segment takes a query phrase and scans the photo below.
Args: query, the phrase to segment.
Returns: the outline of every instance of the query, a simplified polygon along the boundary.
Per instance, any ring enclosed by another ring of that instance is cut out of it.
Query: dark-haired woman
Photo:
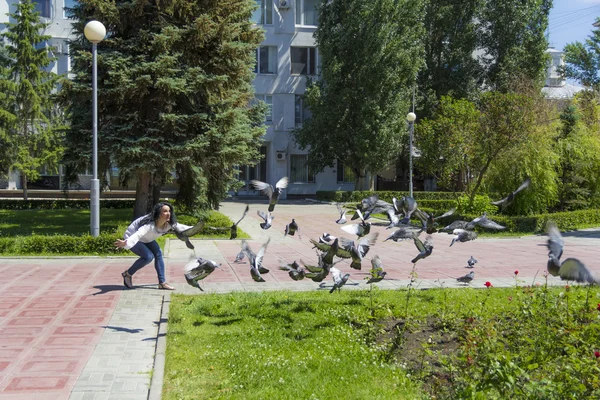
[[[140,257],[134,262],[130,268],[122,273],[124,285],[128,288],[133,288],[132,276],[140,269],[154,260],[154,263],[158,278],[160,289],[172,290],[176,289],[165,281],[165,272],[163,256],[160,247],[156,241],[157,238],[167,233],[174,226],[178,224],[178,228],[186,229],[191,227],[177,223],[172,205],[165,202],[155,205],[153,212],[137,219],[132,222],[127,229],[124,236],[124,240],[118,240],[114,243],[116,247],[128,249]]]

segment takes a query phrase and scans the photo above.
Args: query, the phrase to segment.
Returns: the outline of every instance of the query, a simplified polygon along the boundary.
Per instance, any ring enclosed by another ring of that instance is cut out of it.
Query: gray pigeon
[[[334,284],[331,290],[330,289],[330,293],[333,293],[337,288],[338,292],[341,288],[341,287],[345,285],[348,280],[350,276],[350,274],[342,274],[342,272],[338,269],[334,267],[332,267],[330,271],[331,272]]]
[[[427,233],[430,234],[434,233],[437,231],[435,227],[437,224],[437,220],[453,215],[457,208],[453,208],[438,217],[436,217],[432,214],[428,214],[419,210],[425,217],[425,228]]]
[[[185,242],[187,248],[192,249],[193,251],[194,247],[189,238],[201,232],[204,226],[204,220],[201,220],[192,227],[176,223],[172,228],[177,238]]]
[[[199,281],[202,280],[212,273],[216,268],[220,268],[221,264],[217,264],[217,263],[211,260],[207,260],[202,258],[197,258],[187,263],[184,267],[184,275],[188,284],[201,290],[203,289],[199,285]]]
[[[417,248],[420,252],[411,262],[415,264],[418,260],[423,259],[431,255],[433,250],[433,242],[432,237],[428,234],[424,243],[417,237],[414,238],[414,243]]]
[[[337,224],[344,224],[347,222],[346,217],[346,210],[344,209],[342,209],[341,205],[338,203],[336,203],[336,206],[340,214],[340,218],[337,220],[336,221]]]
[[[484,228],[498,230],[502,230],[506,228],[487,218],[487,212],[484,212],[481,216],[476,218],[469,222],[465,228],[467,230],[473,230],[476,226],[480,226]]]
[[[294,236],[297,231],[300,238],[300,235],[299,228],[294,218],[292,221],[288,224],[286,226],[285,230],[284,237],[288,235]]]
[[[345,258],[351,258],[352,260],[350,267],[354,269],[361,270],[361,266],[362,260],[366,255],[370,249],[370,247],[374,245],[378,236],[377,232],[359,239],[355,242],[345,238],[340,238],[340,247],[336,254],[338,257]]]
[[[378,255],[377,255],[372,258],[371,263],[372,267],[370,271],[370,276],[364,279],[368,279],[367,284],[377,283],[384,279],[386,273],[383,268],[383,264],[380,259]]]
[[[474,265],[478,262],[472,255],[468,261],[467,260],[468,268],[474,268]]]
[[[288,177],[282,177],[276,184],[274,189],[270,184],[257,180],[252,180],[251,183],[254,188],[260,191],[269,198],[269,206],[268,211],[270,212],[274,211],[275,206],[277,203],[282,192],[288,185],[289,181]]]
[[[360,217],[361,221],[362,222],[358,224],[346,225],[340,228],[348,233],[361,237],[369,234],[371,227],[371,223],[364,220],[361,210],[356,210],[356,214]]]
[[[267,247],[270,242],[270,237],[263,245],[256,254],[251,250],[247,242],[243,240],[241,245],[242,249],[248,258],[251,269],[254,267],[260,274],[270,273],[268,269],[263,267],[261,263],[265,252]]]
[[[279,269],[281,270],[288,271],[289,275],[294,281],[298,281],[304,279],[306,271],[306,270],[295,261],[294,260],[291,264],[281,263]]]
[[[400,228],[395,231],[383,241],[392,240],[395,242],[401,241],[409,239],[413,239],[418,236],[420,232],[410,228]]]
[[[331,245],[336,238],[332,235],[326,232],[325,231],[319,239],[319,243],[322,243]]]
[[[469,230],[461,229],[456,229],[452,232],[455,236],[452,240],[450,246],[450,247],[456,242],[464,242],[474,240],[476,239],[478,235],[477,232]]]
[[[258,216],[262,218],[264,221],[263,223],[260,223],[260,227],[264,230],[265,230],[269,229],[272,225],[272,221],[274,217],[271,213],[271,212],[264,213],[259,210],[257,210],[257,212]]]
[[[498,206],[502,212],[510,205],[514,202],[515,196],[521,191],[529,187],[531,181],[529,177],[515,190],[506,197],[500,200],[490,203],[497,206]]]
[[[243,250],[242,249],[237,255],[234,261],[234,263],[241,263],[245,256],[245,254]]]
[[[474,279],[474,275],[475,275],[474,271],[470,271],[469,273],[456,279],[459,282],[463,283],[468,284]]]
[[[468,221],[456,220],[449,225],[441,229],[439,229],[439,232],[447,232],[448,234],[452,234],[455,229],[466,229],[466,228],[469,223]]]
[[[321,254],[319,257],[319,266],[313,266],[305,264],[301,259],[301,262],[305,268],[311,272],[305,272],[305,276],[315,282],[322,282],[328,275],[333,264],[327,264],[323,263],[323,257]]]
[[[578,259],[574,258],[569,258],[560,263],[560,257],[562,256],[564,244],[560,232],[554,223],[549,222],[547,226],[548,236],[547,246],[549,250],[549,259],[547,265],[548,272],[554,276],[559,276],[563,280],[570,280],[582,283],[600,284],[600,279],[597,275]]]
[[[223,231],[230,230],[230,240],[237,238],[238,234],[238,230],[237,228],[239,223],[244,219],[247,214],[249,210],[249,205],[246,205],[246,207],[241,218],[236,222],[231,225],[231,227],[210,227],[211,229],[216,230]]]
[[[414,198],[408,196],[404,196],[398,201],[394,196],[393,201],[394,207],[397,213],[401,212],[405,215],[401,222],[406,224],[409,223],[410,219],[412,215],[417,209],[418,204]]]

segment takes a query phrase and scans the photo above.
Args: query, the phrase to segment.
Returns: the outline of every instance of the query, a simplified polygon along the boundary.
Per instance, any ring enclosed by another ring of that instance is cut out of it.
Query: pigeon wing
[[[289,178],[287,177],[283,177],[276,183],[275,187],[279,189],[282,189],[287,188],[287,187],[289,183]]]
[[[346,225],[340,228],[343,230],[348,233],[358,236],[360,232],[360,225],[358,224],[354,224],[350,225]]]
[[[267,214],[259,210],[257,210],[257,215],[262,218],[266,223],[268,218]]]
[[[236,226],[244,219],[249,211],[249,205],[246,205],[246,207],[241,218],[235,223]]]
[[[591,284],[600,282],[598,278],[587,266],[577,259],[573,258],[567,258],[562,264],[560,268],[559,273],[561,279],[566,280],[573,280],[578,282],[587,283]]]
[[[271,199],[273,192],[273,188],[270,184],[257,180],[253,180],[252,179],[251,184],[255,189],[260,191],[265,195]]]
[[[204,226],[205,222],[204,220],[201,220],[198,222],[193,226],[180,232],[184,237],[188,237],[193,236],[201,232]],[[174,228],[175,229],[180,224],[176,224]]]
[[[256,255],[256,260],[255,264],[258,265],[260,265],[264,256],[267,247],[270,242],[270,237],[263,245],[259,250],[257,254]]]
[[[557,227],[553,222],[549,222],[547,226],[547,230],[548,236],[547,245],[549,252],[549,256],[559,259],[562,256],[564,244],[561,234]]]

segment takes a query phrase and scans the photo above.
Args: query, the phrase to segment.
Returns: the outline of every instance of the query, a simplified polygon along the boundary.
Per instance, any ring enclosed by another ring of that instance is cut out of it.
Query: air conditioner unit
[[[281,161],[285,161],[286,159],[286,152],[282,151],[277,151],[276,154],[276,160]]]
[[[291,0],[279,0],[279,4],[278,8],[281,9],[288,9],[290,6]]]

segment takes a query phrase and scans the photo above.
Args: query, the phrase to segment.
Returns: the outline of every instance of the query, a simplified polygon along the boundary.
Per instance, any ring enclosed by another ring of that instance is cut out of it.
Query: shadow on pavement
[[[104,328],[110,329],[114,331],[130,333],[138,333],[143,331],[143,329],[138,329],[140,328],[133,329],[121,327],[113,326],[104,326]]]
[[[96,285],[98,286],[93,286],[94,288],[99,290],[98,292],[94,293],[91,294],[93,295],[100,295],[114,291],[122,291],[126,289],[126,287],[122,285]]]

